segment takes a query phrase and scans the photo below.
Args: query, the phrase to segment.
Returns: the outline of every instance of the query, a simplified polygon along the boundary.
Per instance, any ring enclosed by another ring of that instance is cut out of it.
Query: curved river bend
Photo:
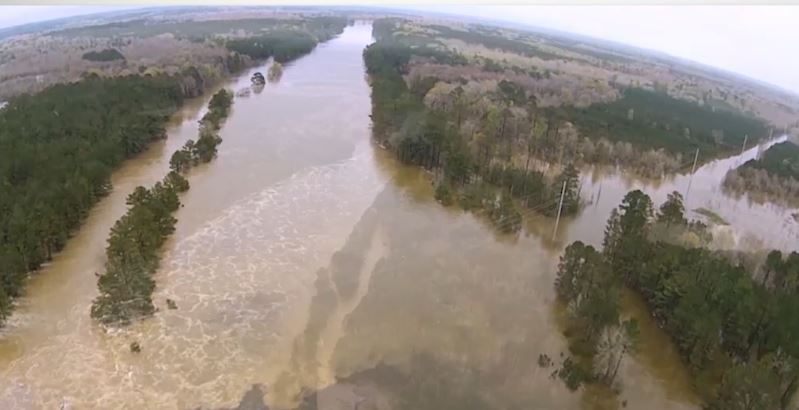
[[[370,92],[364,72],[362,50],[371,41],[371,25],[360,23],[285,68],[282,79],[247,97],[238,97],[223,130],[218,159],[190,172],[191,189],[183,198],[175,234],[168,244],[156,280],[156,317],[108,334],[88,318],[89,305],[96,294],[96,273],[103,269],[105,240],[112,224],[125,210],[125,197],[136,185],[151,185],[166,173],[170,154],[195,134],[207,98],[190,102],[173,120],[168,137],[113,175],[114,193],[103,199],[62,252],[29,281],[28,291],[0,338],[0,408],[159,409],[220,408],[264,401],[273,408],[293,408],[300,393],[311,394],[305,408],[354,409],[363,401],[379,409],[398,397],[412,397],[431,408],[480,401],[492,408],[612,408],[617,402],[592,391],[571,393],[536,364],[540,352],[554,357],[565,348],[551,286],[561,248],[576,238],[599,245],[606,218],[628,190],[641,187],[660,203],[671,190],[686,191],[689,176],[679,176],[654,184],[628,180],[617,174],[583,173],[583,195],[594,201],[576,218],[562,221],[557,241],[551,241],[553,220],[531,216],[520,238],[497,237],[479,218],[435,204],[426,174],[402,166],[370,143]],[[640,301],[629,296],[625,308],[643,321],[641,352],[622,369],[623,399],[631,408],[696,409],[687,374],[665,336],[649,322]],[[754,148],[742,156],[706,164],[695,173],[687,208],[713,208],[731,223],[731,247],[745,242],[745,232],[767,240],[763,244],[785,248],[797,238],[789,211],[727,198],[718,186],[728,168],[757,153]],[[224,86],[238,90],[249,86],[250,70]],[[128,345],[139,341],[143,351],[133,355]],[[178,310],[167,310],[166,298],[176,300]]]

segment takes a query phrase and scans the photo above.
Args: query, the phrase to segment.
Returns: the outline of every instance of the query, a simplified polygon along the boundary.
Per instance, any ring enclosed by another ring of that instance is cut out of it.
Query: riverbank
[[[107,334],[88,317],[89,307],[97,293],[95,272],[102,272],[105,243],[112,224],[126,211],[125,198],[136,186],[151,186],[168,171],[170,155],[196,134],[208,97],[190,100],[170,122],[167,139],[157,141],[140,155],[126,163],[111,177],[115,189],[90,211],[88,218],[62,252],[29,281],[27,292],[0,339],[0,380],[8,381],[0,391],[0,402],[4,408],[55,407],[65,403],[81,408],[107,404],[191,408],[211,403],[216,407],[232,402],[243,392],[238,389],[263,376],[254,366],[260,363],[277,363],[287,347],[276,344],[275,332],[289,332],[302,318],[307,273],[333,253],[339,235],[344,237],[378,185],[373,179],[371,157],[359,147],[357,160],[348,165],[357,141],[368,141],[368,89],[364,87],[361,54],[364,39],[351,34],[320,45],[308,55],[285,65],[283,78],[239,100],[221,132],[223,139],[216,162],[193,167],[190,176],[192,188],[182,198],[173,237],[165,243],[154,302],[161,307],[167,298],[175,301],[178,309],[160,311],[156,318]],[[259,65],[220,85],[233,90],[249,87],[252,73],[269,69]],[[133,355],[128,345],[138,340],[142,352]],[[127,389],[131,377],[142,389]],[[205,334],[214,334],[221,344],[209,342]],[[340,53],[346,50],[352,58],[342,59]],[[305,227],[294,233],[295,221]]]
[[[0,241],[0,271],[3,275],[0,291],[0,327],[11,313],[14,298],[21,296],[24,280],[60,250],[94,204],[112,189],[108,179],[111,172],[124,160],[134,157],[155,139],[165,137],[164,125],[169,117],[185,99],[198,96],[223,81],[214,72],[190,66],[177,75],[151,75],[103,78],[93,73],[80,82],[66,85],[56,85],[38,94],[13,99],[11,109],[0,114],[9,136],[2,151],[12,165],[0,178],[8,180],[0,207],[9,209],[0,220],[0,232],[11,232],[15,238]],[[318,44],[312,36],[310,46],[298,49],[294,45],[295,36],[306,40],[307,34],[298,32],[273,39],[268,50],[257,57],[269,58],[280,49],[288,61],[309,52]],[[55,116],[39,118],[37,141],[32,143],[29,138],[15,144],[14,139],[23,134],[29,117],[39,115],[40,107],[54,103]],[[223,68],[231,73],[240,72],[254,61],[234,53],[224,60]],[[49,168],[71,168],[71,164],[62,160],[55,162],[48,160],[50,155],[75,159],[74,172],[55,171]],[[53,133],[67,134],[67,139],[54,142]],[[84,110],[75,112],[75,101],[81,101]],[[32,171],[38,164],[49,164],[42,170]],[[82,128],[86,124],[99,124],[93,129]],[[43,144],[34,151],[30,144]],[[88,144],[90,148],[83,151],[82,144]],[[344,29],[334,24],[332,30]],[[32,185],[37,192],[29,192]],[[21,201],[35,202],[36,206]]]
[[[0,114],[3,134],[0,138],[0,162],[11,165],[0,172],[0,180],[4,181],[0,195],[0,232],[7,233],[0,236],[0,268],[2,283],[0,290],[0,326],[10,312],[12,298],[22,295],[22,288],[30,272],[35,271],[64,247],[72,233],[79,227],[92,207],[113,189],[109,179],[114,169],[142,152],[154,141],[165,138],[165,124],[170,115],[182,104],[184,97],[177,79],[170,76],[105,79],[90,77],[79,83],[55,86],[35,95],[15,99]]]
[[[500,235],[482,219],[436,202],[430,174],[415,166],[406,166],[372,143],[370,92],[365,75],[363,48],[371,42],[371,26],[355,23],[339,37],[285,66],[281,80],[238,100],[222,131],[217,161],[191,169],[191,189],[184,196],[172,237],[165,244],[153,299],[159,307],[171,300],[179,307],[106,335],[87,315],[97,288],[94,273],[103,271],[105,241],[112,224],[125,212],[125,196],[137,185],[151,186],[168,171],[170,154],[196,135],[207,99],[190,100],[170,124],[167,140],[157,141],[140,156],[124,164],[112,177],[116,190],[100,202],[64,250],[34,278],[0,341],[0,408],[76,407],[195,408],[210,409],[236,407],[246,393],[246,403],[293,409],[304,399],[322,406],[347,394],[345,403],[376,403],[408,408],[484,405],[489,408],[607,408],[608,398],[588,390],[572,393],[536,363],[541,352],[564,353],[568,346],[560,331],[553,285],[559,255],[566,244],[578,239],[599,247],[607,218],[628,191],[642,186],[660,204],[672,190],[686,191],[688,174],[656,181],[631,179],[615,170],[581,169],[582,195],[591,201],[572,217],[563,218],[553,240],[554,219],[533,214],[523,220],[519,235]],[[685,369],[668,338],[652,322],[639,301],[623,302],[622,309],[642,322],[640,352],[622,363],[618,376],[628,408],[698,409]],[[736,230],[747,231],[746,219],[756,217],[755,228],[777,233],[781,219],[771,211],[734,201],[719,204],[718,181],[731,164],[755,153],[748,151],[743,156],[712,162],[697,168],[685,207],[715,209]],[[270,67],[255,67],[223,85],[230,90],[248,89],[253,71],[267,72]],[[140,353],[130,352],[132,341],[139,342]]]

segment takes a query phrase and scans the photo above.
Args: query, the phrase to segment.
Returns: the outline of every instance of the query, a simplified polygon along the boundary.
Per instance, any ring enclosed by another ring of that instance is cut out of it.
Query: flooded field
[[[245,407],[344,409],[613,408],[625,400],[628,408],[697,409],[688,374],[667,337],[650,322],[643,303],[632,294],[625,297],[625,311],[642,322],[641,352],[626,362],[620,374],[623,391],[617,400],[592,390],[571,392],[536,363],[541,352],[556,357],[566,349],[552,285],[560,251],[574,239],[600,245],[606,218],[628,190],[642,188],[659,204],[674,189],[686,195],[686,209],[710,208],[731,224],[721,228],[731,248],[758,244],[789,250],[799,236],[789,210],[724,196],[719,185],[728,169],[757,154],[757,146],[737,157],[711,162],[689,174],[649,183],[598,170],[584,171],[582,195],[591,202],[576,218],[563,220],[553,241],[554,220],[530,215],[520,237],[500,237],[481,218],[436,204],[427,173],[400,165],[370,141],[370,92],[362,60],[362,49],[371,42],[371,25],[360,22],[307,56],[285,66],[281,80],[236,98],[232,113],[220,132],[223,139],[217,160],[190,171],[191,190],[183,197],[176,232],[165,247],[154,300],[160,310],[154,317],[122,330],[107,332],[89,318],[89,305],[97,293],[95,273],[103,270],[105,242],[111,225],[125,212],[125,197],[138,185],[151,185],[166,173],[170,154],[195,134],[207,98],[190,102],[173,120],[167,138],[124,166],[113,176],[114,192],[102,200],[62,252],[30,280],[26,295],[0,336],[0,408],[37,409],[179,409]],[[251,73],[268,69],[259,66],[224,85],[235,92],[249,86]],[[133,340],[142,345],[140,354],[130,353]],[[177,310],[167,310],[166,298],[176,301]]]

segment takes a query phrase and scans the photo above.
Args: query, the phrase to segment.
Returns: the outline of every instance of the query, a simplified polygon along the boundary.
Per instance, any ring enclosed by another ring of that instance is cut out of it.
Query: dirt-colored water
[[[154,299],[160,310],[154,317],[120,331],[106,332],[88,317],[90,302],[97,294],[95,273],[103,269],[105,240],[112,224],[125,210],[125,197],[137,185],[151,185],[167,172],[169,155],[197,132],[197,121],[208,98],[188,103],[169,129],[169,138],[123,166],[113,177],[114,192],[98,204],[61,254],[32,278],[9,325],[0,334],[0,408],[151,409],[213,408],[235,406],[247,390],[260,399],[252,384],[265,385],[266,402],[274,408],[293,407],[302,391],[321,409],[355,409],[362,402],[378,408],[400,403],[412,409],[475,408],[609,408],[626,401],[629,408],[696,409],[687,373],[667,337],[648,321],[644,305],[633,296],[625,298],[625,311],[643,321],[641,351],[624,365],[619,376],[624,389],[618,399],[592,390],[571,393],[536,362],[542,352],[557,359],[565,346],[554,301],[553,278],[561,248],[576,238],[599,245],[607,216],[628,190],[641,187],[659,204],[672,189],[685,193],[690,176],[678,176],[656,184],[629,180],[615,173],[585,172],[582,195],[593,202],[575,218],[562,220],[556,240],[552,240],[553,220],[531,216],[519,238],[500,237],[480,218],[435,204],[427,174],[398,164],[387,154],[370,143],[369,96],[361,52],[371,40],[371,26],[358,23],[307,56],[287,65],[280,80],[247,97],[238,97],[223,130],[218,159],[189,173],[191,189],[183,198],[176,231],[165,250]],[[724,197],[718,186],[725,172],[742,158],[715,161],[697,170],[687,200],[688,208],[708,207],[730,222],[731,245],[746,243],[747,234],[761,238],[766,245],[786,248],[796,241],[796,226],[787,210]],[[225,85],[235,91],[248,87],[252,71],[267,71],[260,66]],[[178,310],[167,310],[165,299],[175,299]],[[142,353],[131,353],[129,343],[139,342]]]

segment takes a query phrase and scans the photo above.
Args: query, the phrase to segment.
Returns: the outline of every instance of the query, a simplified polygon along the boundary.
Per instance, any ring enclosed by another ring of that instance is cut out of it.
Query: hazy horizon
[[[793,23],[799,20],[799,6],[575,6],[571,5],[545,6],[394,6],[365,5],[364,6],[412,12],[417,14],[438,13],[506,22],[582,35],[660,52],[731,72],[774,85],[799,95],[799,58],[787,39],[799,37],[799,28]],[[148,5],[134,6],[3,6],[6,12],[0,15],[0,29],[49,20],[112,11],[132,10],[153,7]]]

